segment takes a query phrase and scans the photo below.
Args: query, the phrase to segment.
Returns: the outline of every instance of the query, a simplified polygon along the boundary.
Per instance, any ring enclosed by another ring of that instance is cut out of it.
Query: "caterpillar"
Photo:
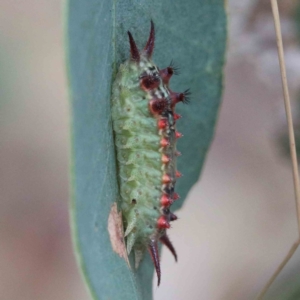
[[[155,42],[155,32],[153,20],[151,26],[148,40],[143,50],[139,51],[132,35],[128,30],[130,50],[130,58],[124,63],[120,65],[112,90],[112,117],[116,150],[119,186],[120,190],[120,205],[124,226],[127,252],[128,256],[133,249],[135,257],[135,265],[137,269],[144,253],[148,249],[156,271],[159,287],[161,279],[161,273],[158,246],[158,240],[169,249],[177,262],[177,254],[166,232],[170,226],[170,222],[176,220],[177,216],[170,211],[170,205],[180,197],[174,190],[176,181],[181,175],[176,166],[176,159],[180,154],[176,148],[176,140],[183,135],[176,131],[176,122],[181,116],[175,113],[175,107],[178,102],[188,103],[189,89],[182,93],[177,93],[170,90],[169,81],[171,77],[177,70],[172,63],[164,69],[159,69],[151,60]]]

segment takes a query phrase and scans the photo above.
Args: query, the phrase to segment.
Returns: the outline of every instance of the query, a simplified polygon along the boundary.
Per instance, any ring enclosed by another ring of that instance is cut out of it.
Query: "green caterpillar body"
[[[176,139],[182,135],[176,131],[176,121],[180,116],[174,113],[174,108],[177,103],[186,101],[188,92],[182,93],[175,93],[170,91],[168,83],[175,70],[172,65],[160,71],[152,62],[151,57],[154,47],[155,32],[153,22],[151,22],[151,29],[148,41],[143,51],[139,52],[130,32],[128,32],[130,44],[131,58],[120,66],[112,91],[112,115],[116,149],[121,201],[120,208],[122,212],[124,224],[127,249],[128,255],[133,249],[135,254],[135,264],[137,268],[145,250],[149,250],[156,269],[159,285],[161,274],[157,244],[158,239],[169,248],[177,260],[176,252],[166,234],[166,229],[170,227],[169,222],[178,219],[168,208],[179,197],[174,191],[176,180],[181,175],[176,168],[176,158],[179,154],[176,149]]]

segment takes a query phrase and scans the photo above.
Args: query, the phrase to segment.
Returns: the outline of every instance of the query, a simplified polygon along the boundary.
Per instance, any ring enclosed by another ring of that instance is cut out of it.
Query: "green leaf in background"
[[[180,68],[180,75],[172,79],[171,88],[177,92],[190,88],[192,92],[192,100],[190,105],[180,107],[178,111],[183,117],[178,123],[179,130],[185,136],[178,142],[178,148],[183,154],[178,160],[178,167],[184,176],[178,181],[177,188],[182,200],[176,202],[176,208],[180,207],[190,188],[197,181],[208,148],[212,138],[222,91],[222,73],[226,43],[226,18],[224,2],[220,0],[170,0],[166,1],[154,0],[132,1],[68,0],[68,26],[67,31],[69,80],[72,111],[72,183],[73,187],[72,208],[72,217],[73,233],[78,259],[86,280],[94,299],[129,300],[152,300],[152,287],[153,267],[148,254],[145,258],[137,272],[130,270],[125,261],[113,252],[107,229],[107,221],[111,207],[118,197],[115,156],[110,115],[110,98],[112,81],[120,63],[129,58],[129,46],[127,38],[127,30],[131,31],[139,47],[143,47],[148,37],[151,18],[154,22],[157,30],[156,46],[153,59],[159,67],[166,67],[172,58]]]

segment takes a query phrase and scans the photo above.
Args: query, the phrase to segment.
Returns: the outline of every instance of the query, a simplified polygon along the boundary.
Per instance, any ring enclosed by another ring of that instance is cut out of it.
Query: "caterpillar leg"
[[[159,254],[158,250],[157,241],[153,240],[151,240],[148,247],[148,250],[150,254],[155,267],[158,279],[158,287],[160,284],[161,276],[161,272],[159,258]]]

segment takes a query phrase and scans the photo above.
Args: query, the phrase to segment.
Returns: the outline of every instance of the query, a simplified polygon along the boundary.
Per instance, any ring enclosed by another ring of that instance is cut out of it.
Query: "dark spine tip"
[[[151,19],[151,27],[149,37],[146,45],[144,49],[144,52],[147,58],[151,58],[154,49],[155,37],[155,30],[153,21]]]
[[[178,218],[176,215],[170,212],[170,221],[176,221]]]
[[[174,73],[173,69],[171,68],[173,67],[168,67],[159,71],[161,77],[164,83],[165,84],[169,84],[169,81],[172,76]]]
[[[170,92],[170,93],[172,100],[172,107],[174,107],[177,103],[181,102],[185,104],[188,104],[190,101],[190,97],[191,93],[189,89],[188,89],[183,92],[184,93],[180,93]]]
[[[176,251],[173,245],[169,239],[170,238],[166,235],[168,234],[164,234],[160,239],[161,243],[163,244],[170,250],[174,257],[176,262],[178,261],[178,259]]]
[[[170,67],[173,71],[174,76],[175,75],[179,75],[180,74],[179,69],[179,67],[178,67],[174,64],[173,59],[172,59],[169,65],[169,69]]]
[[[130,46],[131,58],[131,59],[135,61],[139,61],[140,60],[140,56],[139,51],[133,38],[131,33],[128,30],[127,34],[128,32]]]
[[[186,89],[188,90],[185,90],[183,94],[184,96],[184,98],[182,102],[185,104],[188,104],[190,102],[190,98],[191,94],[190,89]]]
[[[160,284],[161,278],[161,274],[159,258],[159,254],[158,250],[157,241],[151,240],[148,247],[148,250],[152,259],[157,275],[158,279],[158,287]]]

